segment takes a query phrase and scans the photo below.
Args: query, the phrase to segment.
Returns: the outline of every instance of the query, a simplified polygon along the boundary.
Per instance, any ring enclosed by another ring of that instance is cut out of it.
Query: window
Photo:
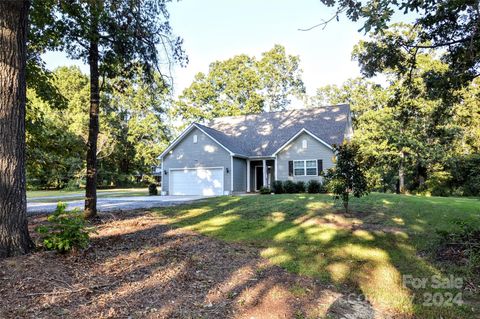
[[[193,135],[193,143],[197,144],[196,143],[198,142],[198,138],[197,135]]]
[[[311,176],[316,176],[317,174],[317,161],[315,160],[307,160],[306,163],[306,175]]]
[[[297,176],[304,176],[305,174],[305,162],[303,161],[294,161],[294,175]]]
[[[307,148],[307,141],[305,138],[302,142],[302,148],[305,149]]]
[[[318,175],[317,166],[317,160],[301,160],[297,161],[294,161],[293,165],[294,171],[294,175],[297,176],[316,176]]]

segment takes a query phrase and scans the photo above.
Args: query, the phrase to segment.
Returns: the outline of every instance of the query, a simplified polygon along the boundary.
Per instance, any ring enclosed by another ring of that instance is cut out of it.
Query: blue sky
[[[332,16],[333,10],[321,4],[319,0],[212,0],[183,0],[170,4],[171,22],[175,34],[184,38],[184,47],[189,57],[190,62],[186,68],[175,67],[174,78],[175,94],[179,94],[183,88],[189,86],[197,72],[207,72],[210,62],[224,59],[243,53],[257,56],[272,48],[274,44],[280,44],[286,47],[287,53],[300,56],[303,78],[309,94],[313,94],[318,87],[330,84],[340,84],[349,78],[360,76],[358,64],[351,60],[351,52],[354,45],[365,36],[358,32],[361,23],[354,23],[343,17],[339,22],[334,20],[324,29],[318,28],[305,32],[297,29],[312,26]],[[44,56],[48,67],[52,69],[61,65],[78,64],[86,73],[89,69],[77,61],[67,60],[63,53],[48,53]]]

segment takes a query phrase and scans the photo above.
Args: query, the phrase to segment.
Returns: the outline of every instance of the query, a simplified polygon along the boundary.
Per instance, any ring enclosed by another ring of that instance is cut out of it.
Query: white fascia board
[[[331,150],[333,150],[333,147],[331,146],[326,142],[319,138],[315,135],[306,129],[304,128],[302,128],[299,132],[295,134],[292,138],[285,143],[276,151],[271,155],[274,156],[275,156],[282,150],[287,146],[294,140],[303,133],[305,133],[309,135],[324,145]]]
[[[160,155],[157,159],[161,159],[173,148],[194,128],[196,128],[206,135],[224,149],[232,156],[242,156],[240,155],[234,154],[234,153],[210,135],[203,130],[203,129],[196,125],[196,123],[192,123],[166,148]]]
[[[193,124],[194,126],[206,135],[211,139],[217,143],[217,144],[223,148],[232,156],[236,155],[234,153],[222,144],[219,142],[217,140],[207,133],[201,128],[194,123]]]
[[[188,134],[192,129],[194,127],[194,123],[192,123],[166,148],[158,157],[158,159],[163,159],[164,156],[176,145],[182,140],[184,136]]]

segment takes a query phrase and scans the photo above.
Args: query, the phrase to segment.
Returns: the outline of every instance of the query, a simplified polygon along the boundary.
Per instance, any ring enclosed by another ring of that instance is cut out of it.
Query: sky
[[[171,3],[169,8],[171,16],[170,21],[175,34],[184,38],[184,48],[189,58],[189,63],[186,68],[175,67],[173,72],[175,95],[180,94],[183,89],[191,84],[196,73],[207,72],[210,63],[217,60],[223,60],[243,53],[257,56],[270,49],[276,44],[284,45],[288,54],[300,56],[304,82],[309,94],[314,94],[317,88],[330,84],[341,84],[348,79],[360,76],[360,70],[356,62],[351,60],[351,53],[354,45],[365,36],[359,31],[361,23],[354,23],[344,17],[338,22],[334,19],[325,29],[317,28],[310,31],[299,31],[298,28],[307,28],[333,16],[334,10],[323,5],[319,0],[184,0]],[[67,59],[63,53],[56,52],[43,55],[49,69],[64,65],[79,65],[84,72],[88,73],[88,67],[79,62]]]

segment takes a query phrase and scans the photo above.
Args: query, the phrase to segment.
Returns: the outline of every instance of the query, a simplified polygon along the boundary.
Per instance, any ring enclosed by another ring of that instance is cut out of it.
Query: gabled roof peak
[[[198,124],[210,135],[216,140],[234,153],[246,156],[271,156],[283,145],[303,129],[327,145],[339,144],[343,141],[347,126],[349,122],[350,108],[348,104],[301,109],[295,109],[237,116],[222,117],[211,120],[206,125]]]

